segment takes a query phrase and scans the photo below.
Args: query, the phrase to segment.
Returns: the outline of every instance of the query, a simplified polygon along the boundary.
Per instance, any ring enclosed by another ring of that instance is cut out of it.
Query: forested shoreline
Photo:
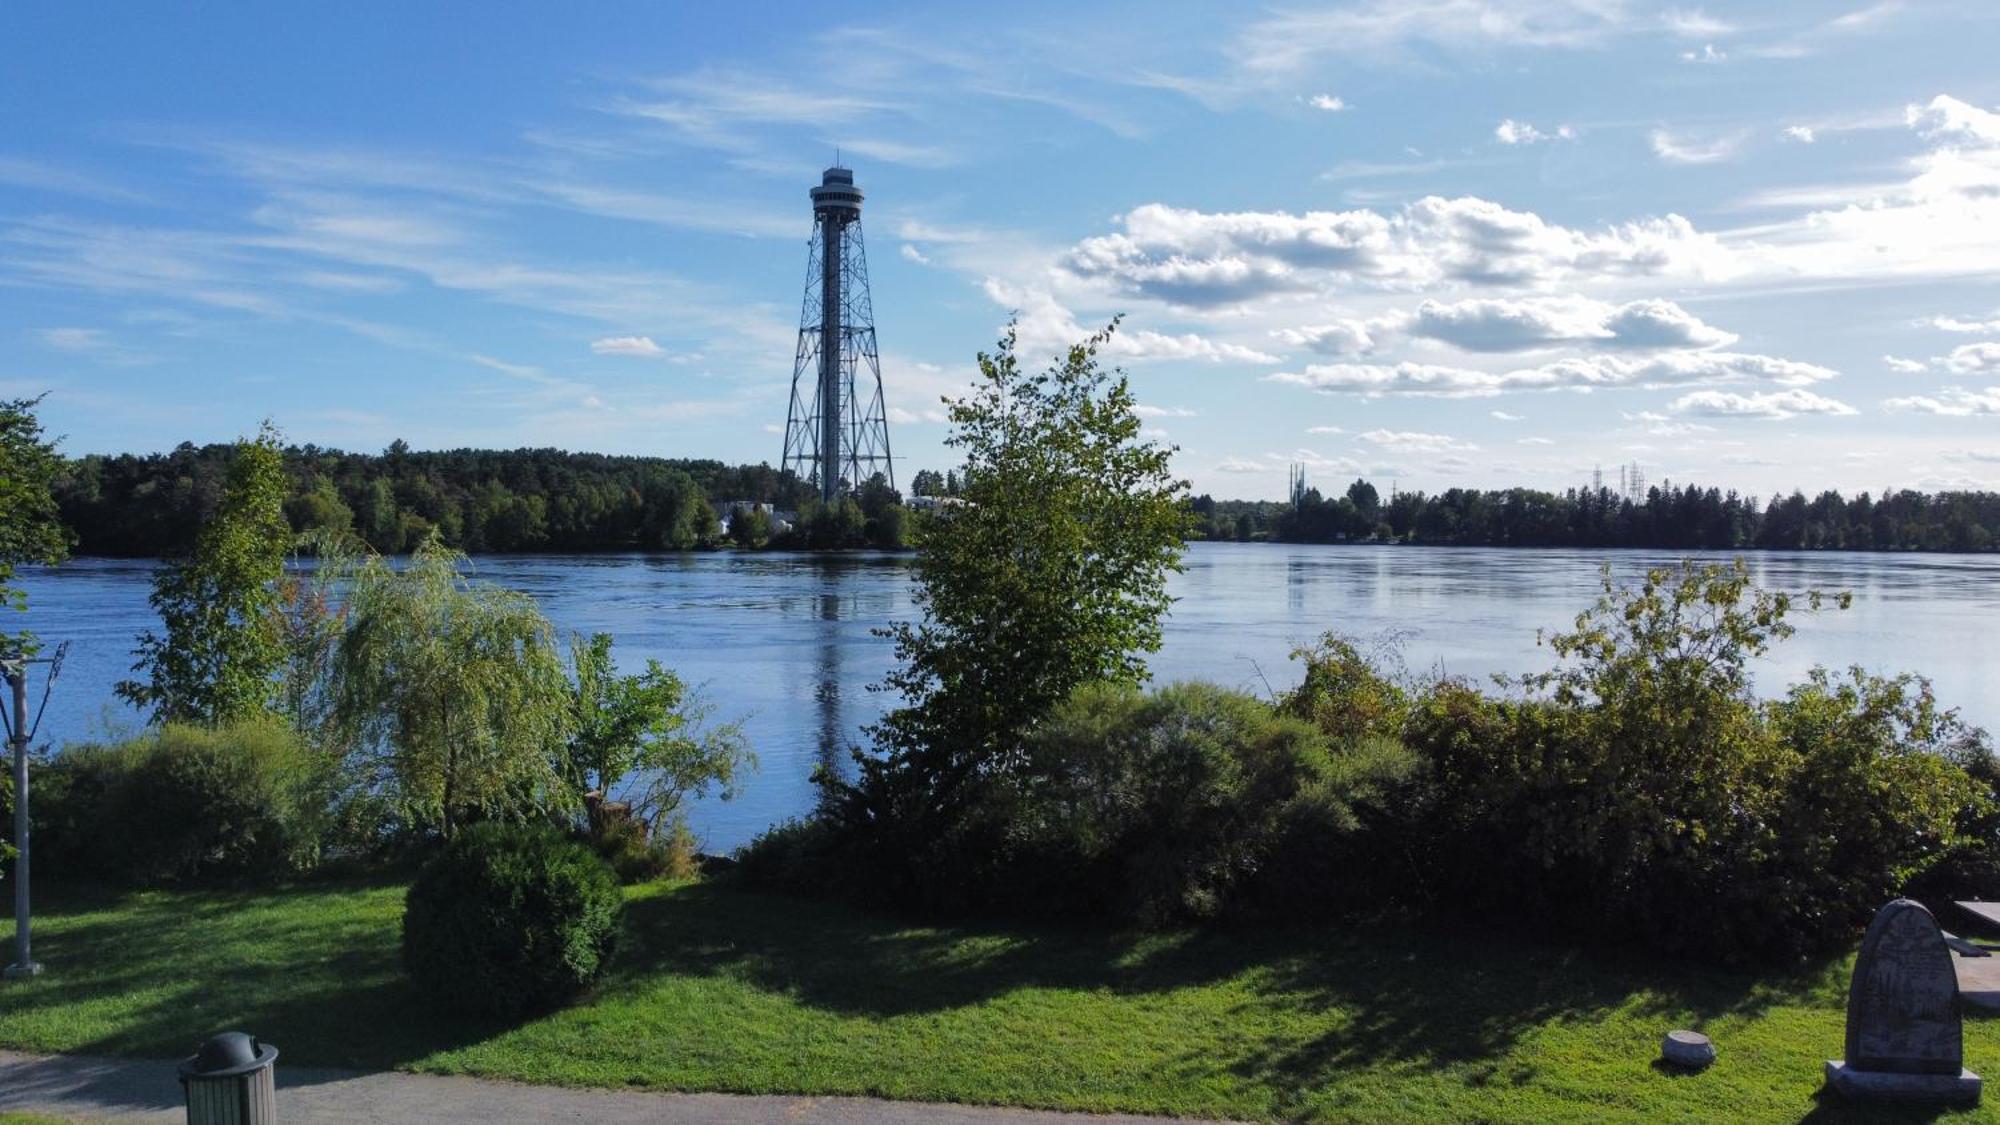
[[[682,550],[721,546],[824,548],[903,545],[907,533],[902,495],[876,480],[834,509],[821,512],[811,483],[765,464],[731,466],[719,461],[579,453],[551,449],[412,451],[399,441],[378,455],[304,446],[283,449],[289,491],[284,510],[294,529],[351,531],[378,552],[406,553],[435,528],[446,545],[472,553]],[[1446,546],[1987,552],[2000,549],[2000,493],[1981,491],[1785,494],[1764,501],[1732,490],[1667,483],[1634,497],[1609,488],[1550,491],[1525,488],[1382,492],[1358,479],[1338,496],[1307,489],[1293,501],[1190,500],[1194,539],[1307,543],[1386,542]],[[67,460],[54,488],[64,521],[76,534],[75,553],[115,558],[178,555],[215,508],[232,444],[182,445],[167,453],[84,456]],[[747,502],[800,517],[789,533],[760,511],[730,526],[728,506]],[[925,471],[911,480],[917,495],[958,492],[957,475]]]
[[[1405,490],[1384,499],[1372,483],[1358,479],[1341,495],[1329,498],[1310,488],[1292,502],[1217,501],[1206,495],[1193,499],[1199,537],[1228,540],[1266,539],[1302,543],[1377,541],[1443,546],[1630,548],[1677,550],[1846,550],[1986,553],[2000,548],[2000,492],[1886,490],[1878,497],[1864,491],[1850,498],[1830,489],[1810,498],[1797,490],[1762,503],[1755,497],[1709,487],[1663,484],[1636,498],[1605,487],[1554,492],[1524,488],[1485,490],[1453,488],[1434,495]]]
[[[878,478],[824,512],[810,483],[765,465],[730,466],[718,461],[580,453],[550,449],[414,451],[399,441],[380,454],[354,453],[308,445],[281,450],[288,489],[284,512],[295,531],[352,532],[375,551],[394,555],[412,550],[434,530],[446,546],[471,553],[684,550],[724,545],[821,547],[902,546],[904,521],[901,496]],[[182,445],[167,453],[84,456],[67,461],[53,488],[63,521],[75,532],[75,554],[113,557],[157,557],[181,554],[218,504],[234,444]],[[727,520],[729,504],[760,505],[743,519]],[[797,521],[788,533],[772,514],[794,513]]]

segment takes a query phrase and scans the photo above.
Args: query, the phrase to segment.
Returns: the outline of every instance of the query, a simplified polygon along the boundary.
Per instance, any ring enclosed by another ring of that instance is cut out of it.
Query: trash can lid
[[[230,1031],[213,1036],[199,1047],[196,1054],[183,1061],[179,1068],[182,1077],[222,1078],[246,1074],[271,1065],[279,1055],[276,1047],[261,1043],[252,1036],[242,1032]]]

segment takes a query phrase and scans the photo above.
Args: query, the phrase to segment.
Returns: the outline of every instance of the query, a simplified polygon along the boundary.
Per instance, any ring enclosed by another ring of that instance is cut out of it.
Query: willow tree
[[[18,564],[56,564],[66,556],[70,540],[51,488],[63,465],[51,441],[46,440],[35,409],[40,399],[0,400],[0,604],[18,610],[26,610],[26,594],[10,585]],[[10,635],[0,631],[0,655],[34,647],[28,634]]]
[[[1020,365],[1011,326],[994,353],[978,355],[979,376],[969,397],[947,403],[952,430],[945,442],[965,457],[961,502],[916,523],[915,601],[923,619],[889,629],[900,663],[885,685],[905,701],[873,729],[881,754],[863,757],[846,807],[871,822],[896,821],[920,834],[950,818],[975,779],[1018,777],[1028,769],[1022,735],[1075,689],[1087,683],[1139,684],[1147,678],[1145,656],[1161,643],[1161,620],[1171,603],[1164,583],[1179,568],[1187,519],[1180,501],[1188,485],[1170,472],[1171,449],[1147,440],[1124,373],[1100,367],[1097,356],[1116,322],[1037,373]]]
[[[518,819],[539,813],[574,810],[578,797],[558,767],[571,728],[572,696],[555,630],[530,597],[467,576],[462,555],[443,547],[433,532],[401,568],[373,556],[354,567],[346,598],[344,627],[334,655],[335,709],[363,763],[373,767],[363,775],[393,800],[407,824],[451,838],[468,819]]]
[[[180,721],[219,726],[261,714],[275,704],[286,648],[271,623],[279,602],[278,586],[293,536],[283,509],[288,489],[277,430],[267,421],[254,440],[239,441],[230,460],[218,509],[198,533],[192,552],[162,568],[155,577],[151,603],[162,619],[165,632],[141,634],[134,670],[146,677],[117,685],[118,694],[137,705],[151,708],[155,722]]]

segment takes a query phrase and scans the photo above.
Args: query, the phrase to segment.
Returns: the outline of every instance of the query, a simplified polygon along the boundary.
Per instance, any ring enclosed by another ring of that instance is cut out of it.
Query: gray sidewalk
[[[285,1122],[463,1123],[467,1125],[498,1125],[505,1122],[678,1123],[782,1123],[804,1125],[863,1122],[957,1125],[1138,1125],[1156,1118],[1067,1114],[1013,1109],[886,1101],[866,1098],[688,1094],[539,1087],[503,1081],[384,1072],[368,1073],[286,1065],[281,1056],[277,1070],[279,1116]],[[179,1123],[185,1119],[173,1062],[40,1055],[0,1051],[0,1111],[31,1111],[92,1121]]]

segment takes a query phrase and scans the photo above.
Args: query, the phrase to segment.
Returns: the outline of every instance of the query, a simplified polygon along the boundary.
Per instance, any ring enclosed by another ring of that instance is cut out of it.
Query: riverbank
[[[0,1047],[31,1051],[171,1059],[212,1030],[245,1028],[281,1046],[286,1064],[496,1077],[563,1086],[880,1097],[1059,1109],[1253,1119],[1577,1121],[1838,1119],[1843,1109],[1816,1101],[1821,1060],[1839,1054],[1847,965],[1755,978],[1470,934],[1382,927],[1129,936],[1083,931],[914,925],[837,906],[762,895],[721,883],[634,888],[626,942],[611,973],[582,1005],[519,1024],[483,1024],[435,1016],[402,978],[396,955],[401,886],[329,883],[265,892],[112,892],[61,888],[41,894],[35,936],[46,975],[0,988]],[[1723,1060],[1702,1076],[1676,1077],[1653,1068],[1660,1034],[1691,1025],[1715,1037]],[[2000,1071],[2000,1021],[1971,1021],[1965,1033],[1969,1066]]]

